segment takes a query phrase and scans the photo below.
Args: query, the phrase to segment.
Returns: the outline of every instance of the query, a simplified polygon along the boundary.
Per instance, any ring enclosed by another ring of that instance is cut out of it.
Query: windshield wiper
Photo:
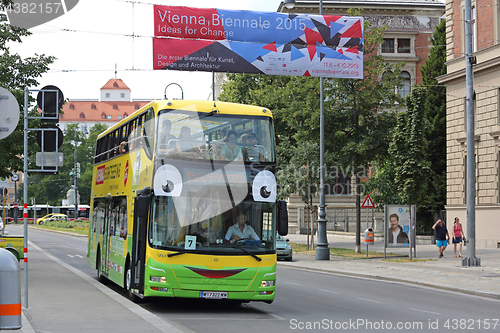
[[[235,248],[239,249],[245,253],[256,259],[256,260],[260,262],[261,260],[262,262],[262,258],[261,258],[245,249],[245,248],[233,245],[234,246],[229,246],[231,247],[237,249]]]
[[[179,255],[185,254],[188,252],[178,252],[174,253],[170,253],[166,256],[170,258],[171,257],[173,257]]]
[[[214,110],[210,112],[203,115],[204,116],[199,117],[199,119],[202,119],[213,115],[217,113],[218,111],[219,110]]]

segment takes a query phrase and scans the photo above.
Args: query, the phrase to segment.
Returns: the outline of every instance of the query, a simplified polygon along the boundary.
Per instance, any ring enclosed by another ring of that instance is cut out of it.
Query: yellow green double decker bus
[[[261,301],[270,303],[275,299],[276,276],[276,234],[287,235],[288,223],[285,201],[277,200],[276,163],[272,113],[266,108],[222,102],[175,100],[162,100],[149,103],[98,136],[95,153],[89,223],[88,262],[96,270],[99,281],[109,280],[124,288],[133,302],[148,297],[171,297],[233,300],[238,302]]]

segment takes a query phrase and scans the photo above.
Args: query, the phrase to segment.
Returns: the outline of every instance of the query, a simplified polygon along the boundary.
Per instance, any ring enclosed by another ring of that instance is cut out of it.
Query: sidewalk
[[[500,249],[476,249],[476,257],[481,259],[481,267],[461,267],[461,258],[454,258],[453,245],[447,247],[442,258],[438,259],[438,250],[436,245],[416,245],[416,259],[431,259],[423,262],[405,263],[389,262],[381,256],[377,257],[370,255],[370,251],[383,252],[383,242],[379,242],[369,246],[368,259],[348,259],[331,257],[330,260],[315,260],[315,255],[295,254],[292,262],[279,262],[280,265],[303,269],[308,269],[338,274],[410,283],[469,294],[484,296],[500,299]],[[355,239],[344,238],[328,234],[327,239],[330,247],[355,249]],[[306,243],[307,235],[289,234],[286,238],[295,243]],[[408,255],[409,248],[388,248],[386,253],[394,253]],[[467,254],[467,247],[463,247],[462,254],[465,258]],[[366,245],[362,244],[361,248],[364,253],[366,250]]]
[[[101,284],[94,279],[42,250],[31,242],[29,246],[28,279],[28,308],[25,308],[24,283],[22,281],[22,329],[17,331],[25,333],[44,332],[58,333],[77,332],[110,333],[118,331],[124,333],[149,332],[166,332],[175,333],[186,332],[186,329],[180,329],[154,315],[120,295],[108,287]],[[24,263],[21,261],[21,278],[24,282]]]

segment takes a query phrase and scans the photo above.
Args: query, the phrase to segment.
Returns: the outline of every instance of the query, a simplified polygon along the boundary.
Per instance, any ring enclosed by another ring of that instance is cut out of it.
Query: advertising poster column
[[[410,214],[408,205],[385,205],[384,208],[385,215],[384,234],[384,258],[386,253],[386,248],[402,248],[406,247],[409,248],[410,244],[409,238],[410,230]],[[414,250],[416,249],[415,243],[416,207],[414,204],[411,209],[412,211],[412,218],[411,218],[413,227],[412,230],[412,242]]]

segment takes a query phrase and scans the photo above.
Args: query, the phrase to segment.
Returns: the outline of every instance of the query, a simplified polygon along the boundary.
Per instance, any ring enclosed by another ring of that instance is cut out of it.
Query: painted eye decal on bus
[[[178,169],[172,165],[162,165],[156,172],[154,180],[154,191],[155,195],[164,196],[180,196],[182,192],[183,185],[182,181],[182,177]]]
[[[265,170],[258,173],[253,181],[252,192],[253,197],[254,201],[265,202],[275,202],[276,200],[277,188],[277,184],[276,179],[273,173],[269,171]]]

